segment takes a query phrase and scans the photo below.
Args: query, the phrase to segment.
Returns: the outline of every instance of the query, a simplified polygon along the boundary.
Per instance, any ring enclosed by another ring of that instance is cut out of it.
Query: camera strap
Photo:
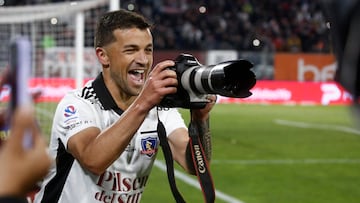
[[[208,166],[207,159],[204,152],[202,145],[200,141],[198,129],[196,127],[191,121],[188,128],[189,132],[190,140],[190,145],[191,153],[195,171],[201,186],[203,195],[206,203],[213,203],[215,200],[215,191],[213,182],[210,171]]]
[[[191,122],[189,126],[190,145],[193,163],[194,163],[194,168],[202,189],[202,192],[206,203],[213,203],[215,200],[215,191],[213,182],[203,148],[200,141],[197,128]],[[185,203],[185,201],[180,193],[177,188],[174,174],[174,170],[173,159],[170,147],[167,139],[166,132],[165,128],[163,124],[160,120],[158,115],[158,121],[157,130],[160,142],[166,163],[167,173],[169,184],[173,195],[177,203]]]
[[[165,159],[166,163],[167,173],[169,184],[173,195],[177,203],[185,203],[185,201],[181,195],[177,188],[175,179],[174,174],[174,170],[173,159],[171,151],[169,144],[167,140],[166,132],[165,128],[163,124],[160,120],[158,115],[158,122],[157,129],[160,142]]]

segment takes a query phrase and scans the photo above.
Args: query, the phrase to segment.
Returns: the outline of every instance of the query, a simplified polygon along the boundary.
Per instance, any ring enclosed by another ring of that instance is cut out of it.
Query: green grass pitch
[[[293,106],[271,105],[221,104],[217,104],[211,114],[211,127],[213,147],[213,156],[211,164],[211,171],[217,191],[238,201],[236,202],[257,203],[356,203],[360,201],[360,130],[355,127],[355,121],[350,113],[350,106]],[[166,173],[154,166],[153,171],[144,193],[143,202],[174,202],[168,183]],[[187,202],[203,202],[201,191],[187,184],[181,179],[177,179],[178,188]],[[230,202],[218,194],[216,202]],[[181,110],[187,123],[189,117],[188,110]],[[162,151],[159,151],[158,160],[163,161]],[[175,168],[182,172],[181,168]]]

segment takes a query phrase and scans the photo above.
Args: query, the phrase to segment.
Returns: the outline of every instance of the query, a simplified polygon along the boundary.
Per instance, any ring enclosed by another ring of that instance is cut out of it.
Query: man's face
[[[147,75],[151,68],[153,61],[153,41],[151,33],[149,29],[141,30],[137,28],[131,28],[129,29],[118,29],[113,32],[116,39],[116,41],[105,47],[106,52],[109,59],[109,69],[110,77],[118,88],[121,94],[124,94],[128,96],[137,96],[140,92],[144,84]]]

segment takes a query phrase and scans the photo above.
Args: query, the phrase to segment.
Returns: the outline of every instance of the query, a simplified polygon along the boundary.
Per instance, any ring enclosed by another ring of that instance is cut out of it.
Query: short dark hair
[[[152,27],[152,24],[140,14],[122,9],[119,10],[113,11],[106,13],[100,17],[97,24],[95,33],[94,44],[95,48],[98,47],[102,47],[116,40],[112,32],[117,29],[123,29],[138,28],[142,30]]]

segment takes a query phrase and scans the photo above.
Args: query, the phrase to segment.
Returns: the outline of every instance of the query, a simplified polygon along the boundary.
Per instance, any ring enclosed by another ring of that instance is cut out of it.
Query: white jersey
[[[68,203],[72,202],[81,203],[94,203],[105,202],[109,203],[126,202],[140,202],[141,197],[149,177],[159,146],[159,140],[157,130],[158,116],[164,124],[167,134],[178,128],[186,128],[185,124],[179,112],[175,109],[152,109],[149,113],[125,150],[115,162],[101,175],[97,176],[88,171],[80,165],[78,161],[67,151],[67,143],[69,138],[85,128],[96,127],[103,130],[119,119],[122,112],[116,105],[108,90],[106,89],[101,73],[95,80],[87,83],[83,89],[79,90],[75,90],[67,94],[58,105],[54,118],[50,143],[49,147],[50,153],[56,160],[56,162],[43,182],[40,190],[34,199],[36,203],[43,202],[56,203],[54,202]]]

